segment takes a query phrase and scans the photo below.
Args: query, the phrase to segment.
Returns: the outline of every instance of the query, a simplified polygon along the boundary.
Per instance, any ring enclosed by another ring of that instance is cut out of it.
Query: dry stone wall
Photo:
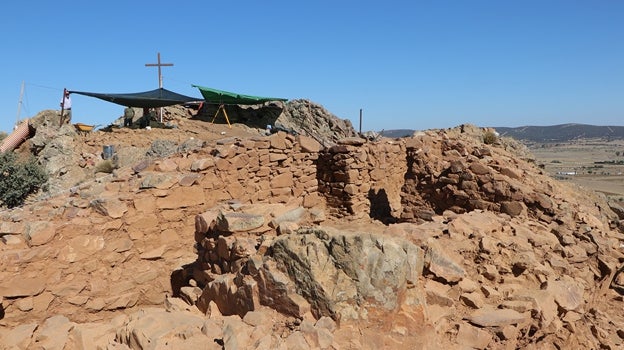
[[[385,222],[389,222],[401,216],[401,193],[407,168],[405,141],[388,139],[372,142],[359,138],[344,138],[335,145],[325,149],[314,139],[302,135],[294,136],[280,131],[267,137],[258,137],[246,140],[224,139],[211,151],[209,157],[196,156],[190,167],[191,171],[202,174],[198,179],[204,190],[216,201],[234,199],[243,203],[281,203],[301,206],[305,208],[324,207],[332,217],[370,217]]]
[[[196,156],[191,165],[191,171],[202,173],[199,181],[206,192],[205,198],[213,198],[215,206],[219,201],[234,199],[244,203],[281,203],[309,208],[323,208],[329,216],[336,218],[372,218],[385,223],[426,221],[448,210],[459,214],[476,210],[486,210],[505,213],[513,217],[526,214],[545,220],[551,220],[554,208],[550,198],[551,188],[541,183],[529,183],[525,175],[533,171],[532,167],[507,153],[505,145],[491,145],[483,142],[484,129],[460,129],[425,131],[410,138],[367,140],[356,137],[349,137],[338,140],[333,146],[325,147],[310,137],[279,132],[266,137],[258,137],[244,140],[234,139],[222,139],[207,157]]]
[[[332,217],[364,217],[368,216],[385,222],[400,216],[401,206],[401,190],[407,167],[405,159],[405,143],[401,140],[393,140],[385,139],[381,141],[369,142],[360,138],[347,138],[339,141],[337,145],[322,150],[319,155],[318,168],[319,192],[323,194],[327,202],[327,208]]]
[[[190,170],[201,175],[198,179],[204,190],[211,193],[205,198],[211,198],[215,201],[234,199],[244,203],[286,203],[303,206],[308,208],[322,204],[321,198],[318,193],[318,183],[316,177],[316,162],[320,145],[317,141],[305,136],[295,136],[280,132],[267,137],[257,137],[246,140],[232,139],[221,140],[208,157],[196,156],[190,166]]]
[[[556,209],[552,198],[552,186],[540,181],[533,183],[527,175],[536,172],[535,168],[511,156],[499,145],[489,145],[478,139],[480,135],[458,134],[428,131],[407,140],[406,149],[407,170],[402,191],[402,207],[401,220],[413,222],[430,219],[434,215],[439,215],[448,210],[457,213],[463,213],[475,210],[484,210],[504,213],[513,217],[528,214],[546,221],[550,221]]]

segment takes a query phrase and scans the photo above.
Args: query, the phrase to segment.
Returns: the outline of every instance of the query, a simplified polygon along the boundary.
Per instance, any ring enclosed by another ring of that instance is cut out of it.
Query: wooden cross
[[[157,55],[158,63],[149,63],[144,65],[147,67],[157,66],[158,67],[158,71],[159,87],[160,88],[162,89],[163,85],[162,82],[161,67],[164,66],[173,66],[173,63],[161,63],[160,57],[160,53],[158,51]]]

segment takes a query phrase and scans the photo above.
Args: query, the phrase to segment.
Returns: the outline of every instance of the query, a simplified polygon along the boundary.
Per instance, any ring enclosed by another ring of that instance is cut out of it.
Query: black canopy
[[[154,90],[136,93],[117,93],[113,94],[109,93],[99,93],[76,91],[69,91],[70,93],[83,95],[98,98],[106,101],[125,106],[141,108],[152,108],[169,106],[178,104],[182,104],[195,101],[201,101],[204,99],[182,95],[162,88]]]

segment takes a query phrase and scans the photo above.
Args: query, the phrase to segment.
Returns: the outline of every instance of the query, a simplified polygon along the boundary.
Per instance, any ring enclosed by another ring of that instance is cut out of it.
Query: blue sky
[[[173,67],[162,67],[163,86],[180,94],[202,97],[193,84],[252,95],[311,99],[342,119],[350,119],[358,130],[360,110],[364,110],[362,130],[447,128],[467,123],[483,126],[513,126],[582,123],[601,125],[624,125],[624,1],[529,0],[399,1],[233,1],[66,1],[62,2],[25,0],[5,3],[0,14],[0,70],[1,131],[10,131],[18,118],[25,119],[45,109],[58,109],[63,88],[80,91],[118,93],[148,91],[158,87],[157,68],[144,65],[155,62],[160,51],[162,63],[174,63]],[[73,95],[73,122],[107,125],[122,114],[123,107],[91,97]],[[23,81],[26,85],[20,108],[20,89]]]

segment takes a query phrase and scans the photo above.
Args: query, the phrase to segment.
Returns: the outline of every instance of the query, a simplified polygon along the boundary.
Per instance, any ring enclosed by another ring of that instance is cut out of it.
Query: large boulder
[[[295,285],[298,292],[308,300],[316,317],[329,316],[335,319],[357,319],[365,317],[367,307],[382,308],[388,311],[396,310],[404,301],[402,297],[409,285],[415,285],[423,269],[424,255],[422,249],[405,240],[372,233],[364,233],[342,232],[328,229],[316,228],[301,230],[297,233],[278,237],[271,246],[271,257],[283,268]]]

